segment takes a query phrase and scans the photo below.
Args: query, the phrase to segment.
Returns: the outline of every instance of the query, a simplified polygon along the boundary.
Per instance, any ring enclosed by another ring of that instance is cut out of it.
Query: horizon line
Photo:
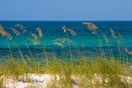
[[[1,21],[132,21],[132,20],[0,20]]]

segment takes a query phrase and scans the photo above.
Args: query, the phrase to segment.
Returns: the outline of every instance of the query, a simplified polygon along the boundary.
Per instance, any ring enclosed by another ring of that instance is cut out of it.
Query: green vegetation
[[[36,51],[36,57],[34,57],[29,47],[21,33],[15,29],[12,29],[16,36],[21,36],[28,49],[30,54],[28,55],[24,55],[18,45],[13,39],[13,38],[9,33],[5,31],[1,24],[0,27],[0,33],[1,35],[6,37],[6,38],[14,43],[18,49],[20,56],[21,59],[16,59],[12,54],[11,48],[12,47],[8,46],[10,53],[10,57],[3,60],[0,64],[0,88],[3,88],[3,77],[7,78],[5,77],[11,76],[14,80],[18,80],[18,76],[30,73],[35,74],[55,74],[59,75],[60,79],[58,82],[55,78],[55,80],[53,80],[53,84],[50,84],[51,88],[55,88],[55,87],[57,83],[61,84],[59,88],[71,88],[73,84],[77,84],[81,88],[131,88],[132,84],[125,82],[125,78],[122,82],[121,79],[122,76],[127,76],[131,77],[132,75],[132,63],[123,59],[122,58],[123,55],[122,50],[126,51],[126,60],[128,54],[131,55],[131,51],[127,50],[126,47],[121,44],[121,42],[125,42],[121,38],[117,37],[115,32],[111,28],[110,30],[112,34],[113,38],[117,39],[118,45],[117,43],[119,54],[119,59],[118,59],[113,56],[113,52],[109,44],[109,41],[106,35],[101,32],[101,33],[106,41],[109,51],[109,58],[106,57],[103,47],[102,42],[99,36],[97,31],[95,31],[99,28],[97,26],[93,24],[88,22],[84,22],[84,23],[92,32],[97,38],[100,49],[100,55],[89,56],[89,58],[80,52],[79,48],[75,46],[77,45],[76,44],[72,42],[72,40],[68,38],[69,33],[70,33],[74,36],[77,36],[77,33],[70,29],[65,27],[65,26],[62,28],[66,34],[67,38],[59,38],[54,40],[53,43],[57,45],[61,48],[65,48],[70,52],[69,55],[69,61],[65,61],[61,59],[58,59],[57,55],[49,56],[47,51],[46,50],[46,45],[44,44],[42,48],[43,49],[42,53],[44,57],[41,61],[36,61],[35,58],[38,59],[38,54],[35,46],[41,43],[41,39],[44,39],[43,36],[42,30],[39,28],[37,28],[39,35],[33,33],[29,33],[23,25],[19,24],[15,25],[17,26],[21,29],[23,33],[27,32],[31,35],[30,38],[26,38],[29,40],[34,44],[34,47]],[[78,56],[79,60],[77,60],[74,56],[71,51],[71,47],[75,47],[76,48],[78,52]],[[99,79],[96,79],[96,77],[100,78],[101,76],[101,83]],[[73,81],[73,79],[77,79],[77,82]],[[65,45],[69,45],[66,48]],[[83,43],[82,46],[83,48]]]

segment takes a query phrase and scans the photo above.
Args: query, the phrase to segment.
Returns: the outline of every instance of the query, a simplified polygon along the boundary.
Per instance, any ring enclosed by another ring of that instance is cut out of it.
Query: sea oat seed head
[[[54,42],[54,44],[58,45],[59,47],[64,48],[64,45],[63,44],[58,42]]]
[[[38,31],[39,35],[40,38],[44,37],[43,36],[42,30],[39,28],[35,29]]]
[[[129,50],[125,48],[123,48],[128,54],[129,52]]]
[[[12,29],[12,31],[17,35],[15,36],[19,36],[20,35],[20,31],[19,33],[16,29],[12,28],[9,28]]]
[[[58,38],[52,41],[55,42],[59,42],[64,43],[66,40],[68,43],[72,43],[72,41],[70,39],[66,38]]]
[[[95,24],[88,22],[83,22],[83,25],[84,23],[87,27],[88,28],[92,31],[93,34],[96,34],[97,33],[96,30],[98,28]]]
[[[132,55],[132,51],[127,50],[129,49],[123,48],[128,54]]]
[[[113,29],[110,28],[111,33],[114,38],[116,35]]]
[[[66,26],[63,26],[62,28],[65,33],[67,30]]]
[[[0,27],[0,34],[3,36],[5,36],[11,40],[12,40],[12,36],[7,32],[6,32],[2,26],[1,24]]]
[[[73,35],[76,36],[78,34],[72,30],[68,28],[67,30]]]
[[[27,31],[25,27],[24,26],[20,24],[16,24],[15,26],[17,27],[21,27],[20,28],[23,32],[24,33]]]

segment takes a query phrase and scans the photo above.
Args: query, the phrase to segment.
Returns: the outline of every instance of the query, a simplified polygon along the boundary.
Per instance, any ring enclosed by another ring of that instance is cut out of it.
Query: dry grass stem
[[[119,37],[122,41],[123,39],[123,38],[121,34],[122,33],[117,33],[119,34]]]
[[[105,33],[104,36],[105,40],[108,44],[109,41],[107,36],[106,35]]]

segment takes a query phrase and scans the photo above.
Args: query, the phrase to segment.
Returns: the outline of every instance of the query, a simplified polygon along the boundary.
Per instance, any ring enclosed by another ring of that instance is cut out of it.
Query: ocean
[[[42,59],[45,56],[43,52],[44,50],[48,53],[49,57],[54,55],[61,59],[65,59],[70,57],[68,53],[72,53],[75,58],[78,59],[78,54],[80,53],[88,57],[93,56],[100,55],[101,50],[103,52],[104,56],[109,57],[112,52],[113,56],[119,58],[121,57],[125,59],[127,58],[131,61],[132,56],[127,53],[123,48],[130,50],[128,51],[132,51],[132,21],[0,21],[0,23],[4,29],[6,31],[12,35],[13,41],[0,34],[0,58],[3,59],[9,58],[11,53],[14,57],[18,58],[20,54],[18,47],[22,52],[24,56],[29,55],[30,55],[29,49],[36,59],[37,57]],[[29,39],[31,38],[31,33],[33,33],[39,36],[37,31],[35,30],[40,27],[43,33],[43,37],[40,40],[40,44],[36,44],[32,43]],[[92,32],[88,27],[82,23],[84,22],[90,22],[94,24],[98,27],[97,30],[97,35],[94,35]],[[60,45],[55,44],[54,40],[57,39],[65,39],[63,38],[68,39],[73,42],[71,43],[66,42],[68,41],[62,42],[64,46],[60,48]],[[62,29],[63,25],[67,28],[72,29],[75,33],[76,31],[76,36],[72,35],[69,31],[65,32]],[[24,26],[27,31],[24,34],[20,28],[15,26],[16,24],[20,24]],[[21,33],[21,36],[16,36],[16,34],[9,28],[13,28],[17,30]],[[110,28],[113,29],[117,37],[118,38],[113,38],[111,33]],[[107,37],[109,42],[107,44],[103,35],[105,34]],[[121,37],[119,34],[122,34],[122,39]],[[15,42],[16,44],[13,43]]]

